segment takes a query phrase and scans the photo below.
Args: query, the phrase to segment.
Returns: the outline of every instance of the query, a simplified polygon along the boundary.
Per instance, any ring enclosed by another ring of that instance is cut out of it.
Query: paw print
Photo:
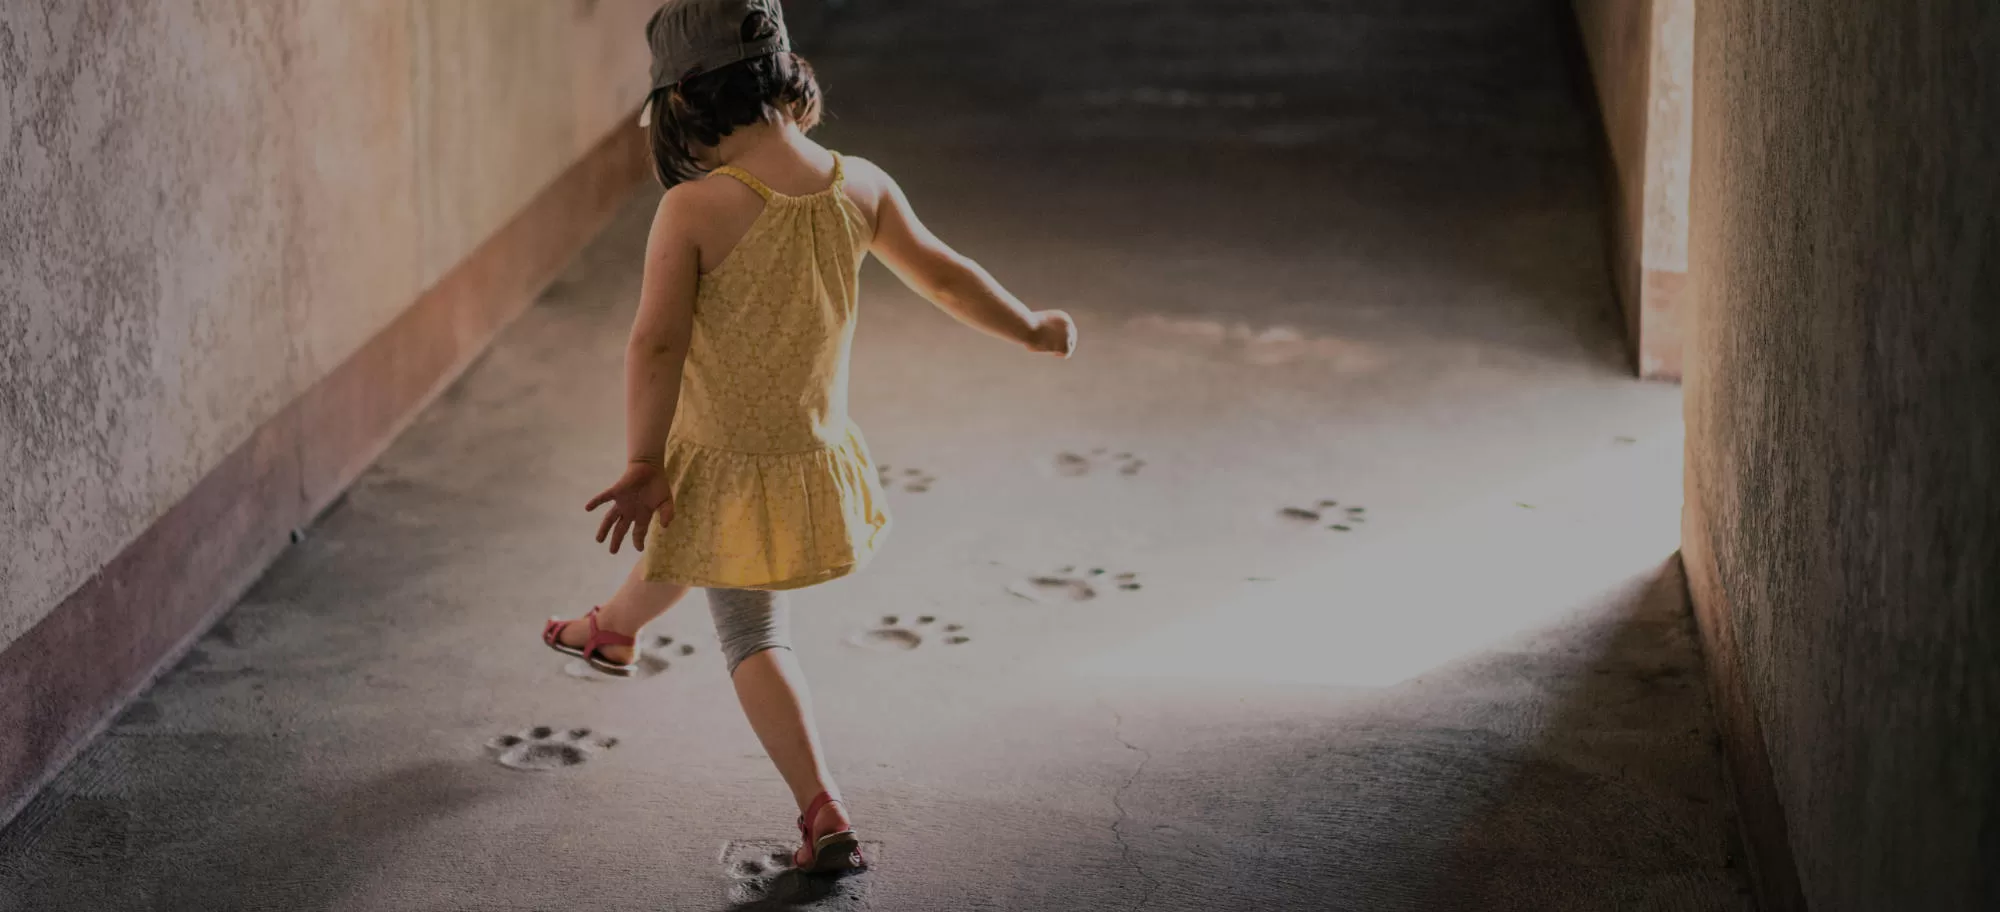
[[[725,846],[723,862],[726,876],[747,886],[760,881],[769,882],[782,877],[794,870],[792,847],[784,843],[760,840],[755,842],[733,841]]]
[[[563,669],[566,674],[585,681],[598,682],[649,678],[666,672],[670,667],[670,658],[683,658],[694,654],[697,650],[692,644],[678,643],[674,637],[662,635],[641,636],[633,673],[627,678],[619,678],[602,673],[580,658],[568,662]]]
[[[549,771],[581,765],[600,753],[618,744],[617,738],[600,735],[587,728],[560,730],[547,726],[537,726],[518,733],[499,736],[486,743],[487,752],[502,766],[523,771]]]
[[[886,490],[897,490],[900,485],[901,490],[913,493],[926,493],[938,478],[920,469],[907,467],[897,472],[890,466],[885,464],[877,464],[878,478]]]
[[[1122,476],[1135,476],[1144,468],[1146,461],[1129,452],[1112,453],[1106,448],[1096,448],[1087,455],[1068,451],[1061,452],[1053,459],[1053,467],[1056,474],[1066,477],[1080,477],[1092,474],[1113,471]]]
[[[1034,602],[1046,603],[1052,598],[1062,598],[1074,602],[1091,601],[1110,591],[1136,591],[1142,588],[1138,573],[1131,572],[1113,573],[1103,568],[1091,568],[1081,571],[1075,566],[1064,566],[1052,573],[1030,577],[1007,585],[1007,592]]]
[[[727,901],[741,908],[785,908],[821,904],[828,908],[862,908],[870,879],[864,875],[839,877],[809,876],[797,870],[791,861],[795,842],[759,839],[728,841],[723,847],[721,859],[724,877],[729,881]],[[870,859],[880,857],[880,844],[864,840],[861,851]]]
[[[1366,522],[1366,508],[1361,506],[1349,506],[1342,508],[1337,500],[1321,499],[1311,508],[1288,506],[1280,509],[1278,513],[1281,518],[1303,525],[1328,522],[1327,529],[1342,532],[1347,532]]]
[[[962,645],[971,641],[962,624],[946,622],[941,624],[935,615],[919,615],[905,623],[905,619],[897,614],[882,617],[879,624],[855,634],[849,641],[855,645],[885,651],[906,651],[916,649],[930,641],[937,640],[949,645]]]

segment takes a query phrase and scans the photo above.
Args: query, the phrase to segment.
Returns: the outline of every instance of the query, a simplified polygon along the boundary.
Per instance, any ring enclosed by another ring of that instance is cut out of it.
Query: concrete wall
[[[257,428],[384,328],[634,110],[647,82],[642,28],[655,0],[291,0],[279,2],[80,0],[0,5],[0,276],[0,477],[7,479],[0,521],[0,649],[15,641],[174,504]]]
[[[0,6],[0,300],[0,652],[0,822],[10,815],[233,599],[544,286],[648,173],[642,133],[629,124],[648,80],[643,25],[654,0],[162,0],[146,3],[98,2]]]
[[[1666,379],[1682,375],[1682,329],[1688,258],[1688,198],[1692,107],[1694,0],[1572,0],[1597,91],[1611,161],[1612,195],[1611,248],[1618,295],[1625,312],[1634,362],[1641,376]]]
[[[1808,906],[1816,911],[2000,909],[2000,166],[2000,12],[1987,0],[1870,1],[1703,0],[1698,23],[1692,274],[1696,312],[1686,381],[1689,465],[1684,552],[1711,662],[1767,912]],[[1785,862],[1797,872],[1788,892]]]

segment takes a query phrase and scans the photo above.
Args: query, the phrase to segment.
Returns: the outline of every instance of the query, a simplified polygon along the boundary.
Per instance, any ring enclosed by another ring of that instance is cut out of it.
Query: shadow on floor
[[[1436,908],[1531,909],[1752,909],[1747,886],[1735,868],[1734,824],[1678,556],[1644,586],[1600,616],[1601,629],[1556,652],[1545,652],[1524,671],[1553,691],[1552,707],[1525,748],[1501,753],[1492,785],[1467,801],[1471,812],[1454,828],[1443,876],[1435,883],[1430,904]],[[1466,671],[1468,685],[1483,674],[1476,666]]]
[[[1127,711],[1124,736],[1145,752],[1144,764],[1119,796],[1118,838],[1129,851],[1102,858],[1104,894],[1077,907],[1172,909],[1302,909],[1380,912],[1467,910],[1558,912],[1640,909],[1748,910],[1752,906],[1734,862],[1732,817],[1676,559],[1559,623],[1312,717],[1293,711],[1271,723],[1225,721],[1226,715],[1254,714],[1255,706],[1187,702],[1141,715]],[[1056,857],[1072,870],[1043,880],[1022,874],[994,898],[997,908],[1056,908],[1075,901],[1082,862],[1071,847],[1026,839],[982,863],[1025,872]],[[1212,742],[1201,731],[1230,725],[1240,732]]]
[[[238,792],[217,781],[179,782],[157,791],[114,794],[90,781],[67,776],[36,799],[48,807],[28,810],[0,839],[0,855],[7,859],[0,909],[139,909],[208,912],[285,909],[311,912],[354,907],[357,892],[408,853],[437,853],[418,838],[428,824],[462,811],[486,797],[476,777],[467,777],[465,764],[430,763],[385,773],[369,781],[330,789],[301,768],[242,777],[258,747],[251,739],[221,736],[174,737],[178,749],[212,750],[218,755],[212,769],[234,768]],[[129,753],[116,735],[71,768],[116,781],[117,754]],[[199,833],[225,827],[233,836],[223,840],[201,839]],[[132,877],[102,876],[123,871]]]

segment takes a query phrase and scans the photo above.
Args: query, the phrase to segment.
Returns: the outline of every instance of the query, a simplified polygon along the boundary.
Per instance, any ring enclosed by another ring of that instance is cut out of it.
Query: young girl
[[[858,571],[881,544],[889,527],[882,489],[845,403],[860,263],[872,251],[914,290],[968,325],[1038,352],[1067,358],[1076,346],[1076,326],[1060,311],[1031,312],[978,267],[925,229],[894,180],[873,164],[829,151],[806,137],[820,117],[820,92],[808,63],[792,53],[777,0],[670,0],[648,22],[654,88],[642,117],[664,193],[650,232],[639,308],[626,353],[628,463],[620,480],[588,502],[587,510],[610,504],[596,537],[616,554],[628,534],[642,557],[612,599],[577,620],[552,619],[543,631],[546,644],[614,676],[631,674],[636,634],[696,586],[705,588],[732,680],[745,714],[801,809],[797,867],[813,873],[863,868],[856,835],[821,750],[804,677],[790,649],[785,592]]]

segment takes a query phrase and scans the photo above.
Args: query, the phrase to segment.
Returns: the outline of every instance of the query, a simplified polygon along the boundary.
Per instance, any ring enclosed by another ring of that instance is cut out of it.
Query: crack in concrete
[[[1150,752],[1132,743],[1123,736],[1122,730],[1123,722],[1122,715],[1107,703],[1106,707],[1114,717],[1113,737],[1125,748],[1141,754],[1141,760],[1131,774],[1113,795],[1112,800],[1118,815],[1111,825],[1111,830],[1121,849],[1121,859],[1148,883],[1146,889],[1131,909],[1142,910],[1146,907],[1160,886],[1160,882],[1147,872],[1143,864],[1135,860],[1132,847],[1125,837],[1123,826],[1130,816],[1123,803],[1123,796],[1136,782],[1152,758]]]

